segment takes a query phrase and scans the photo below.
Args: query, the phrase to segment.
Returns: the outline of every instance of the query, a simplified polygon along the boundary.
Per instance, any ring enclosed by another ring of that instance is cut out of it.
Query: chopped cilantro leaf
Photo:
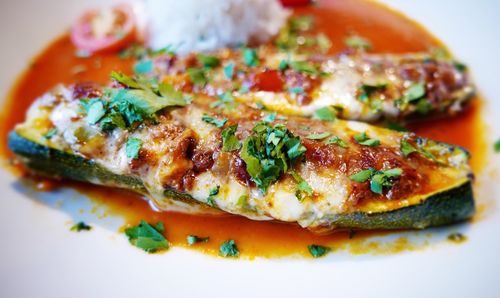
[[[401,151],[405,157],[409,156],[410,154],[414,152],[418,152],[418,149],[416,148],[407,141],[408,140],[402,139],[400,143],[400,147]]]
[[[308,250],[311,255],[315,258],[318,258],[323,256],[332,250],[331,249],[331,248],[319,245],[313,244],[312,245],[308,245]]]
[[[313,119],[317,119],[325,121],[334,121],[336,118],[336,111],[330,107],[327,106],[319,109],[314,112]]]
[[[245,161],[247,171],[250,175],[252,179],[263,192],[266,192],[269,186],[280,178],[282,174],[287,172],[290,167],[305,154],[306,149],[302,144],[299,137],[294,136],[283,124],[277,124],[273,126],[265,122],[258,122],[253,129],[253,134],[249,136],[245,139],[239,156]]]
[[[295,87],[291,87],[287,90],[291,93],[296,94],[301,94],[305,92],[304,88],[300,86],[296,86]]]
[[[58,131],[57,128],[53,128],[51,129],[43,135],[44,138],[48,140],[55,136],[56,135]]]
[[[402,126],[397,123],[393,122],[389,122],[388,124],[387,122],[387,128],[396,131],[402,132],[406,132],[409,130],[406,127]]]
[[[331,138],[325,142],[325,144],[330,145],[330,144],[334,144],[339,146],[343,148],[348,148],[348,144],[343,140],[337,136],[336,136],[332,138]]]
[[[189,235],[186,237],[186,241],[189,246],[191,246],[197,243],[205,243],[209,241],[209,237],[201,237],[194,235]]]
[[[308,184],[306,180],[297,173],[294,171],[290,171],[290,173],[294,179],[297,183],[297,187],[296,196],[299,201],[301,201],[307,196],[311,196],[314,192],[310,185]]]
[[[277,114],[276,112],[273,112],[265,116],[262,120],[263,121],[267,123],[271,123],[275,121]]]
[[[226,257],[238,257],[239,255],[239,251],[236,245],[234,240],[230,239],[222,243],[219,248],[219,252],[221,256]]]
[[[282,71],[286,70],[289,66],[289,60],[285,59],[284,59],[280,61],[278,68],[281,72]]]
[[[209,68],[217,67],[220,63],[220,59],[214,56],[200,54],[196,57],[198,61],[198,62],[204,66],[204,67]]]
[[[242,206],[245,205],[248,200],[248,195],[241,195],[238,199],[237,204],[238,206]]]
[[[81,221],[72,226],[70,229],[72,231],[78,232],[83,231],[89,231],[93,228],[92,227]]]
[[[374,147],[380,145],[380,141],[376,139],[370,139],[365,132],[354,135],[354,139],[358,142],[358,144],[366,146]]]
[[[369,168],[369,169],[358,172],[349,176],[349,179],[356,182],[362,183],[367,181],[371,178],[372,174],[376,171],[372,168]]]
[[[151,60],[144,60],[146,61],[141,61],[135,64],[134,67],[134,73],[139,74],[145,74],[149,73],[153,71],[153,61]]]
[[[163,236],[164,226],[162,222],[152,225],[148,223],[143,220],[141,220],[138,226],[132,227],[125,229],[125,233],[127,236],[131,244],[149,253],[153,253],[162,250],[167,249],[169,246],[167,239]]]
[[[248,67],[253,67],[257,66],[259,62],[257,52],[255,49],[251,48],[244,48],[243,51],[243,58],[245,65],[250,66]]]
[[[405,95],[407,97],[408,101],[409,102],[422,98],[425,94],[425,87],[423,83],[419,83],[417,84],[413,84],[406,90]]]
[[[234,124],[235,125],[231,125],[225,129],[221,132],[223,143],[222,151],[227,152],[237,150],[241,148],[241,144],[239,140],[235,135],[238,125]]]
[[[496,141],[494,145],[494,151],[498,153],[500,152],[500,139]]]
[[[218,184],[216,187],[212,188],[209,192],[209,196],[214,196],[218,194],[220,189],[220,187]]]
[[[229,63],[224,67],[223,71],[226,78],[226,79],[231,80],[233,79],[234,73],[235,65],[232,61],[231,63]]]
[[[425,98],[421,98],[421,99],[417,101],[416,108],[417,112],[424,115],[430,112],[431,111],[433,106],[432,105],[430,101]]]
[[[319,73],[319,71],[315,65],[311,63],[304,61],[294,61],[290,63],[291,66],[295,71],[303,73],[310,75],[318,75]]]
[[[192,83],[198,86],[202,86],[203,87],[208,83],[208,79],[207,79],[205,70],[201,68],[188,68],[186,71]]]
[[[393,184],[393,179],[402,175],[403,170],[399,168],[395,168],[391,169],[378,171],[370,167],[369,169],[361,171],[350,176],[349,177],[350,180],[360,183],[363,183],[370,180],[370,190],[375,193],[382,194],[383,190],[383,187],[391,187]]]
[[[371,42],[368,40],[364,38],[359,36],[354,35],[345,39],[344,42],[349,48],[357,49],[362,50],[368,50],[372,48]]]
[[[111,78],[127,87],[135,89],[139,89],[142,87],[141,86],[137,81],[130,77],[122,73],[113,71],[111,73]]]
[[[205,113],[202,117],[202,120],[207,123],[211,124],[217,127],[217,128],[221,128],[224,126],[228,119],[227,118],[219,119],[209,116],[206,114]]]
[[[88,107],[87,116],[86,118],[88,123],[91,124],[96,124],[105,114],[105,108],[104,103],[102,100],[98,99],[93,99],[89,102]]]
[[[214,102],[213,101],[210,105],[211,108],[215,108],[219,107],[223,105],[229,108],[230,106],[231,108],[235,101],[235,100],[231,92],[228,91],[218,95],[218,100]]]
[[[360,88],[359,93],[358,100],[362,102],[367,102],[374,93],[383,91],[387,88],[387,84],[383,83],[384,84],[374,84],[376,85],[363,84]]]
[[[130,138],[127,140],[126,147],[126,156],[129,158],[133,159],[137,159],[139,156],[139,152],[141,148],[143,143],[142,140],[141,140],[137,138]]]
[[[332,134],[328,132],[324,132],[322,133],[315,134],[311,134],[305,137],[308,139],[315,140],[321,140],[330,136]]]

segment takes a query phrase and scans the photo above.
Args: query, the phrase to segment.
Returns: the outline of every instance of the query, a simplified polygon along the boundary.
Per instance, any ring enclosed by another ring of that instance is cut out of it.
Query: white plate
[[[478,177],[479,190],[475,196],[488,207],[478,223],[455,226],[444,231],[437,229],[434,233],[464,232],[469,240],[460,246],[447,243],[429,245],[428,249],[383,256],[362,255],[358,257],[338,252],[320,260],[296,259],[237,261],[215,258],[173,247],[167,254],[150,255],[130,246],[124,236],[115,232],[121,221],[111,218],[101,220],[92,233],[69,233],[68,228],[73,216],[80,218],[77,210],[88,202],[69,191],[52,196],[33,193],[22,187],[10,173],[0,170],[0,297],[196,297],[254,297],[269,296],[292,297],[345,297],[352,296],[377,297],[448,297],[500,297],[500,231],[500,215],[498,211],[500,179],[498,174],[500,154],[489,158],[489,168]],[[500,1],[422,1],[384,0],[390,5],[403,11],[426,26],[449,45],[454,53],[468,64],[473,72],[480,90],[487,100],[485,108],[491,139],[500,138],[499,64],[500,42],[498,37],[500,26]],[[4,95],[22,69],[28,65],[29,59],[52,39],[61,33],[82,10],[108,1],[28,0],[5,1],[0,1],[0,67],[0,90]],[[84,215],[87,222],[97,221],[92,215]],[[491,143],[487,151],[492,154]]]

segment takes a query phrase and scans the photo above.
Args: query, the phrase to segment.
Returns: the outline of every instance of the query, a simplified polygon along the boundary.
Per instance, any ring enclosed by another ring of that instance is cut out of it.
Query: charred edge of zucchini
[[[432,226],[437,226],[449,224],[468,219],[474,214],[475,209],[471,182],[468,181],[456,187],[432,195],[418,204],[391,211],[374,213],[358,212],[334,215],[325,220],[328,225],[311,228],[314,232],[324,232],[335,229],[420,229]],[[140,180],[133,177],[118,175],[111,173],[91,160],[35,143],[21,136],[15,132],[10,132],[8,142],[9,148],[17,155],[22,158],[22,162],[30,169],[39,174],[52,177],[70,179],[79,181],[95,183],[97,181],[103,185],[120,187],[130,189],[140,193],[148,193]],[[165,192],[166,197],[192,204],[197,202],[189,195],[168,188]]]
[[[472,217],[475,211],[475,206],[472,189],[472,183],[468,181],[460,185],[429,196],[418,204],[405,207],[391,211],[372,213],[360,212],[356,212],[332,216],[327,220],[328,224],[323,227],[317,227],[312,229],[324,232],[334,229],[420,229],[435,226],[441,226],[464,221]]]
[[[19,157],[21,162],[30,170],[40,175],[57,179],[67,179],[85,182],[98,183],[107,186],[125,188],[143,194],[148,194],[141,180],[134,177],[114,174],[99,165],[93,161],[80,156],[65,152],[45,146],[29,140],[21,136],[15,132],[11,132],[8,137],[8,147]],[[188,203],[198,203],[189,195],[176,192],[168,188],[165,192],[165,197]]]

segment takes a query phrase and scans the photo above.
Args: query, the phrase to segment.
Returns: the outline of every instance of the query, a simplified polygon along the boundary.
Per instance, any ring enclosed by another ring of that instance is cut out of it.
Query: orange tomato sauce
[[[358,232],[354,237],[348,232],[340,232],[329,235],[316,235],[296,225],[273,222],[259,222],[236,216],[217,217],[197,216],[168,212],[154,212],[140,196],[125,191],[72,182],[61,182],[62,185],[72,187],[89,197],[101,206],[105,205],[110,214],[122,216],[128,225],[136,225],[141,218],[151,222],[162,221],[165,225],[167,238],[173,245],[186,247],[186,235],[210,236],[210,241],[190,247],[211,254],[217,254],[220,243],[228,239],[235,239],[242,256],[250,257],[276,257],[298,254],[307,256],[307,245],[314,244],[326,245],[337,249],[346,248],[353,253],[384,253],[415,249],[413,245],[404,238],[399,238],[390,245],[381,246],[369,240],[371,235],[382,235],[388,232]],[[317,30],[326,34],[332,41],[332,53],[337,53],[345,49],[343,40],[350,35],[355,34],[365,37],[372,42],[374,52],[387,52],[398,53],[424,51],[434,47],[444,47],[438,40],[418,24],[393,11],[376,3],[359,0],[327,0],[308,7],[296,9],[294,14],[314,15]],[[79,58],[74,55],[76,51],[68,36],[64,35],[53,42],[34,59],[32,65],[22,74],[10,93],[3,109],[2,120],[0,124],[0,152],[5,159],[13,157],[6,146],[7,133],[18,123],[23,121],[25,112],[33,100],[57,84],[87,81],[108,82],[111,69],[130,73],[133,61],[129,59],[121,59],[115,54],[101,54],[86,58]],[[411,129],[423,136],[463,146],[471,152],[473,169],[478,172],[484,163],[484,143],[480,113],[481,103],[478,98],[466,112],[450,119],[433,121],[412,125]]]

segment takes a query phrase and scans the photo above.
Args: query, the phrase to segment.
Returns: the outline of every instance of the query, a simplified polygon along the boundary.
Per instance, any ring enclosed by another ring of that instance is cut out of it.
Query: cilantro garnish
[[[162,222],[152,225],[148,223],[143,220],[141,220],[138,226],[133,227],[125,229],[125,233],[127,236],[131,244],[149,253],[153,253],[162,250],[169,248],[169,243],[162,233],[164,232],[164,226]]]
[[[406,90],[401,98],[395,101],[396,106],[402,110],[406,109],[407,106],[411,103],[420,99],[423,99],[426,93],[425,87],[424,83],[417,83],[409,86]]]
[[[152,60],[144,60],[146,61],[141,61],[136,63],[134,66],[134,73],[139,75],[140,74],[146,74],[152,72],[153,68],[154,65]]]
[[[137,159],[139,156],[139,152],[141,148],[143,143],[142,140],[141,140],[137,138],[130,138],[127,140],[126,147],[126,156],[129,158],[133,159]]]
[[[304,47],[311,47],[318,46],[320,51],[324,53],[331,47],[331,42],[323,33],[315,34],[312,30],[314,23],[314,16],[297,16],[289,18],[289,19],[286,25],[282,27],[275,42],[279,48],[287,50],[295,50]],[[313,48],[311,49],[317,52],[317,49]]]
[[[305,137],[308,139],[315,140],[321,140],[326,138],[330,136],[332,134],[328,132],[324,132],[322,133],[315,134],[311,134]]]
[[[315,65],[311,63],[304,61],[294,61],[290,63],[290,65],[295,71],[303,73],[310,75],[318,75],[319,73],[319,71]]]
[[[266,122],[267,123],[271,123],[275,121],[277,114],[277,112],[273,112],[269,114],[264,117],[263,117],[262,121]]]
[[[318,258],[323,256],[332,250],[331,249],[331,248],[319,245],[311,244],[313,245],[308,245],[308,250],[311,255],[315,258]]]
[[[370,139],[365,132],[354,135],[354,139],[358,142],[358,144],[366,146],[374,147],[380,145],[380,141],[376,139]]]
[[[238,199],[237,204],[239,206],[241,206],[245,205],[248,200],[249,196],[248,198],[248,195],[241,195]]]
[[[391,169],[378,171],[370,167],[369,169],[361,171],[350,176],[349,175],[349,179],[356,182],[363,183],[370,180],[370,187],[371,191],[378,194],[382,194],[383,190],[383,187],[392,187],[394,179],[402,175],[403,170],[399,168],[395,168]]]
[[[227,152],[237,150],[241,148],[241,144],[239,140],[235,135],[238,125],[234,124],[235,125],[231,125],[225,129],[221,132],[223,142],[222,151]]]
[[[425,98],[421,98],[421,99],[417,101],[416,107],[416,111],[421,114],[425,114],[424,115],[428,113],[432,110],[433,107],[430,101]]]
[[[364,84],[360,87],[359,93],[358,100],[362,102],[367,102],[370,98],[372,94],[383,91],[387,88],[387,84],[378,84],[374,85]]]
[[[43,135],[44,138],[48,140],[55,136],[56,135],[58,131],[57,128],[53,128],[51,129],[44,134]]]
[[[216,207],[217,205],[213,198],[219,193],[220,187],[218,184],[217,186],[211,189],[210,189],[208,198],[207,199],[207,204],[211,206],[212,207]]]
[[[294,179],[297,183],[297,190],[295,194],[297,198],[299,201],[303,201],[305,197],[310,196],[314,193],[313,189],[311,187],[303,177],[302,177],[297,173],[294,171],[290,171],[290,173]]]
[[[191,246],[197,243],[205,243],[209,241],[209,237],[201,237],[194,235],[189,235],[186,237],[186,241],[189,246]]]
[[[242,56],[243,54],[243,60],[245,64],[246,65],[250,67],[254,67],[258,65],[259,61],[258,57],[257,52],[255,49],[251,48],[244,48],[243,51]]]
[[[343,140],[337,136],[336,136],[332,138],[331,138],[325,142],[325,144],[330,145],[330,144],[334,144],[339,146],[343,148],[348,148],[348,144]]]
[[[295,87],[291,87],[287,90],[291,93],[296,94],[303,94],[305,91],[303,87],[299,86],[293,86]]]
[[[188,68],[186,71],[189,77],[193,84],[199,86],[203,87],[208,83],[208,79],[207,79],[205,70],[201,68]]]
[[[204,67],[209,68],[217,67],[220,63],[220,59],[214,56],[200,54],[196,57],[198,61],[198,62],[204,66]]]
[[[397,123],[393,122],[389,122],[388,124],[387,122],[387,128],[396,131],[402,132],[406,132],[409,130],[406,127],[402,126]]]
[[[234,240],[230,239],[222,243],[219,248],[219,252],[221,256],[226,257],[238,257],[239,255],[239,251],[236,245]]]
[[[276,181],[294,165],[296,161],[303,157],[306,149],[302,144],[299,137],[294,136],[283,124],[277,124],[273,126],[265,122],[258,122],[253,129],[253,134],[245,139],[239,156],[245,161],[247,171],[250,175],[252,179],[261,190],[266,192],[269,186]]]
[[[313,119],[317,119],[325,121],[334,121],[336,118],[336,111],[332,108],[327,106],[319,109],[314,112]]]
[[[235,64],[232,62],[228,64],[223,68],[223,71],[225,76],[228,80],[232,80],[232,79],[234,75]]]
[[[414,152],[418,152],[418,149],[409,143],[407,140],[403,139],[402,139],[400,143],[400,147],[401,151],[405,157],[409,156],[410,154]]]
[[[227,118],[219,119],[212,117],[206,114],[205,113],[202,117],[202,121],[213,125],[217,127],[218,128],[222,128],[228,120]]]
[[[91,124],[96,124],[105,114],[105,103],[100,99],[95,98],[89,101],[86,108],[87,112],[87,116],[86,118],[88,123]]]
[[[494,145],[494,151],[498,153],[499,151],[500,153],[500,139],[496,141]]]
[[[221,106],[224,105],[227,107],[232,107],[233,103],[234,105],[235,100],[231,92],[228,91],[218,95],[218,100],[214,102],[213,101],[210,105],[211,108],[216,108]]]
[[[92,227],[81,221],[72,226],[70,229],[72,231],[78,232],[83,231],[89,231],[93,228]]]
[[[370,41],[360,36],[359,36],[354,35],[349,37],[344,40],[344,43],[350,48],[361,50],[369,50],[373,47]]]

